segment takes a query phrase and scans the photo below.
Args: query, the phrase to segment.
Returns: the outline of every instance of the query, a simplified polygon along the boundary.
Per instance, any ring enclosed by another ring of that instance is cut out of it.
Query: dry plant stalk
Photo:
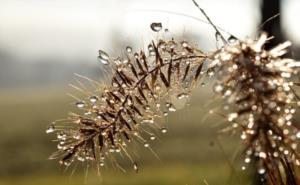
[[[263,33],[257,40],[248,40],[244,42],[239,41],[234,44],[225,46],[220,52],[215,55],[215,59],[210,65],[215,71],[218,79],[214,87],[214,91],[222,96],[225,102],[225,108],[234,110],[228,114],[228,121],[232,123],[229,130],[239,130],[241,134],[240,136],[245,144],[245,163],[249,163],[254,159],[257,166],[257,172],[267,179],[268,184],[292,185],[296,185],[295,172],[293,168],[300,165],[299,146],[300,131],[292,121],[299,99],[293,88],[293,76],[298,74],[300,63],[290,59],[281,57],[287,52],[286,48],[290,46],[291,42],[286,42],[277,46],[269,51],[264,50],[264,45],[267,41],[267,34]]]
[[[199,79],[203,64],[207,57],[201,51],[194,48],[184,41],[179,43],[173,40],[165,41],[161,40],[157,43],[152,42],[148,47],[148,52],[141,51],[135,54],[130,47],[126,47],[127,53],[127,59],[122,59],[118,58],[111,61],[108,55],[103,51],[99,50],[99,60],[105,65],[112,65],[113,73],[111,80],[111,84],[102,87],[100,94],[94,94],[83,100],[76,102],[76,106],[84,113],[80,114],[71,113],[68,119],[55,122],[48,128],[47,132],[57,132],[57,137],[59,150],[50,157],[52,159],[61,158],[60,163],[69,166],[74,160],[83,161],[95,161],[99,167],[105,164],[105,158],[109,158],[114,164],[118,165],[113,154],[125,156],[131,161],[135,170],[138,170],[136,163],[127,149],[127,145],[133,140],[141,143],[151,150],[148,140],[155,140],[154,130],[160,129],[162,133],[167,132],[166,128],[162,127],[156,120],[176,110],[173,104],[174,96],[179,100],[188,98],[190,94],[191,89],[195,86],[195,82]],[[75,87],[81,91],[85,90],[81,87]]]
[[[90,92],[85,99],[76,101],[76,105],[81,113],[77,114],[71,113],[68,119],[56,121],[47,128],[47,133],[57,132],[58,151],[52,155],[51,159],[59,158],[62,165],[69,166],[72,162],[79,161],[94,162],[98,168],[105,165],[109,161],[121,168],[117,162],[116,155],[126,156],[137,172],[138,167],[128,147],[133,140],[141,143],[152,151],[149,141],[156,138],[155,132],[160,129],[163,134],[168,130],[157,121],[171,112],[176,111],[175,101],[188,98],[193,88],[199,84],[198,80],[205,74],[213,75],[217,78],[214,87],[214,92],[224,99],[225,107],[229,111],[226,122],[230,124],[223,131],[233,131],[239,133],[244,144],[245,166],[252,161],[257,165],[257,171],[269,185],[298,185],[294,169],[300,166],[299,148],[300,131],[293,122],[293,117],[300,100],[294,90],[293,77],[298,74],[300,63],[284,57],[291,42],[286,42],[268,51],[264,50],[264,44],[269,40],[264,32],[257,40],[232,40],[228,43],[222,35],[224,46],[212,53],[205,53],[185,41],[179,42],[173,40],[160,40],[149,44],[148,51],[133,52],[131,47],[126,48],[127,58],[123,59],[119,58],[112,59],[103,51],[99,50],[99,59],[104,65],[108,65],[112,68],[111,84],[100,86],[97,82],[93,82],[101,92]],[[152,30],[157,32],[161,30],[161,23],[151,23]],[[74,87],[80,91],[85,91],[85,86],[79,82],[80,87]]]

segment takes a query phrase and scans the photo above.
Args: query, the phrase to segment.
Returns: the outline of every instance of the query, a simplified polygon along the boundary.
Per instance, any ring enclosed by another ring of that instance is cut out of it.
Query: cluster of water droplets
[[[262,50],[263,46],[266,41],[266,36],[262,35],[257,41],[249,40],[243,42],[233,39],[230,45],[224,47],[215,56],[214,61],[211,62],[210,66],[216,73],[217,81],[213,87],[214,92],[220,95],[224,100],[225,105],[224,107],[225,111],[231,110],[227,115],[227,121],[231,123],[229,130],[239,130],[240,138],[245,141],[248,145],[244,160],[245,165],[242,166],[242,170],[246,169],[248,164],[254,161],[258,162],[257,169],[257,173],[263,175],[268,172],[268,168],[263,161],[272,160],[276,160],[280,161],[280,158],[285,158],[297,165],[300,165],[299,160],[299,142],[300,132],[292,122],[295,111],[295,101],[297,103],[297,97],[293,91],[292,75],[297,74],[299,65],[295,60],[280,58],[286,52],[285,48],[289,46],[289,43],[284,43],[269,51]],[[262,129],[262,124],[264,124],[270,129]],[[268,140],[270,146],[266,146],[264,140]],[[260,73],[255,71],[263,71]],[[269,73],[265,77],[265,73]]]

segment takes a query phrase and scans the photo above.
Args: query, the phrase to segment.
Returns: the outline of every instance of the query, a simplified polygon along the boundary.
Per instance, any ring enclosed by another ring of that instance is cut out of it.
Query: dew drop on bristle
[[[259,173],[257,174],[263,175],[266,171],[266,169],[262,167],[260,167],[257,172]]]
[[[176,108],[175,107],[171,105],[168,109],[170,112],[175,112],[176,110]]]
[[[238,39],[234,36],[232,35],[226,40],[230,43],[235,43]]]
[[[182,99],[187,97],[189,96],[185,93],[181,93],[177,95],[178,100],[179,99]]]
[[[152,22],[150,26],[151,28],[154,32],[157,32],[161,31],[162,27],[162,23],[158,22],[153,22],[153,24]]]
[[[83,108],[85,105],[86,104],[82,101],[76,103],[77,108]]]
[[[162,128],[161,131],[162,133],[166,133],[167,131],[167,129],[166,128]]]
[[[214,91],[217,93],[219,93],[223,91],[224,87],[220,84],[216,84],[214,87]]]
[[[55,131],[55,127],[52,123],[47,129],[46,131],[47,135],[49,133],[51,133]]]
[[[219,41],[221,37],[220,33],[219,32],[215,32],[215,37],[216,41]]]
[[[150,138],[150,140],[155,140],[157,138],[153,135],[151,135]]]
[[[95,96],[91,96],[90,98],[90,102],[94,103],[99,99]]]
[[[133,166],[133,168],[135,172],[138,172],[138,166],[134,161]]]
[[[132,53],[132,47],[128,46],[126,48],[126,52],[128,53]]]
[[[109,55],[105,52],[101,50],[97,51],[99,52],[98,60],[103,64],[105,65],[109,64]]]
[[[181,44],[183,45],[181,46],[185,48],[188,47],[188,43],[185,41],[184,40]]]

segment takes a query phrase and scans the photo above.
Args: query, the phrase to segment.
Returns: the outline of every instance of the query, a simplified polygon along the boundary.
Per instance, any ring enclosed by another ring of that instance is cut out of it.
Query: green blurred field
[[[124,167],[129,170],[125,173],[111,169],[104,169],[101,179],[91,169],[88,174],[88,178],[84,178],[84,174],[82,167],[78,167],[77,173],[70,177],[71,170],[65,171],[60,168],[56,161],[48,161],[47,158],[51,152],[55,151],[55,143],[52,143],[53,136],[45,134],[45,128],[53,120],[65,117],[72,106],[71,104],[72,100],[65,95],[67,91],[63,89],[50,88],[38,89],[7,90],[0,92],[0,111],[1,115],[0,136],[0,155],[1,159],[0,172],[0,185],[33,185],[38,184],[49,185],[54,184],[67,185],[76,185],[85,184],[89,185],[98,184],[111,185],[115,184],[126,185],[151,185],[149,184],[196,185],[204,184],[205,179],[209,185],[251,184],[249,180],[251,176],[249,171],[243,172],[239,163],[233,156],[238,149],[234,138],[229,136],[217,136],[216,132],[222,119],[215,115],[208,115],[209,103],[212,98],[204,89],[199,89],[195,94],[191,101],[191,106],[178,111],[167,118],[168,133],[161,136],[159,140],[151,143],[152,147],[161,159],[159,160],[148,150],[140,147],[138,160],[140,168],[140,172],[136,175],[130,167]]]

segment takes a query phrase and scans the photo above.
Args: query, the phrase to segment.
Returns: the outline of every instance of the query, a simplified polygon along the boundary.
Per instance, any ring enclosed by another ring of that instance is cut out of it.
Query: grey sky
[[[90,60],[96,57],[97,50],[101,48],[113,52],[114,48],[110,48],[110,44],[112,40],[119,40],[113,33],[121,33],[119,36],[121,40],[128,39],[141,42],[157,36],[150,32],[149,23],[159,20],[173,32],[183,33],[187,30],[192,30],[200,35],[210,34],[212,30],[208,26],[185,17],[162,13],[152,13],[142,10],[161,10],[182,13],[202,18],[204,19],[196,8],[195,8],[190,0],[91,0],[89,1],[83,0],[0,0],[0,47],[8,51],[13,51],[16,56],[32,59],[48,57],[54,56],[61,59],[74,60],[80,58]],[[201,0],[200,3],[217,25],[241,37],[252,36],[259,21],[258,0]],[[287,32],[291,38],[300,43],[299,28],[299,24],[295,24],[299,15],[298,11],[300,6],[299,0],[286,0],[284,4],[287,11],[283,11],[283,19],[288,21],[285,22],[284,27],[289,27]]]

